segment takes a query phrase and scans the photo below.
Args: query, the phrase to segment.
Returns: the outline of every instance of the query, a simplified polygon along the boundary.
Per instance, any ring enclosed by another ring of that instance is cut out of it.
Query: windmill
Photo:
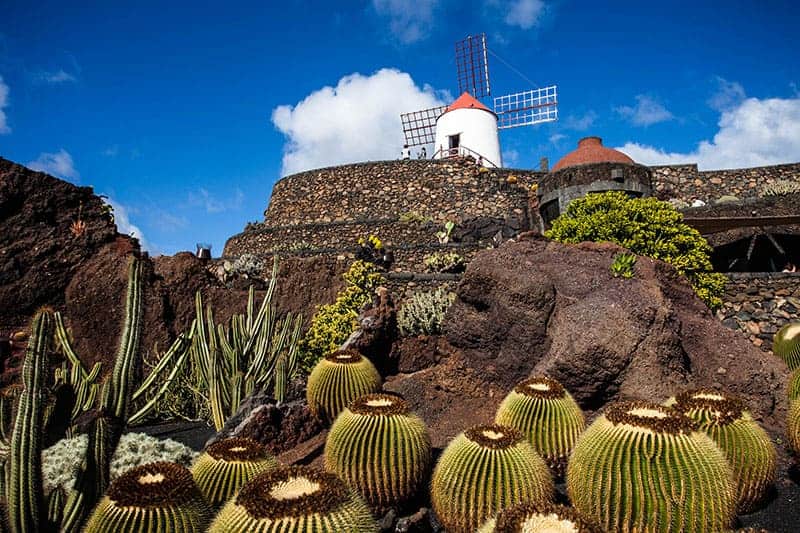
[[[467,37],[455,43],[455,57],[459,98],[449,106],[441,106],[400,114],[406,146],[410,147],[431,144],[435,144],[433,158],[443,158],[457,156],[472,156],[486,166],[502,167],[502,159],[499,145],[498,130],[534,125],[558,120],[557,87],[553,85],[494,97],[491,110],[478,99],[490,97],[491,91],[488,63],[488,52],[485,33]]]

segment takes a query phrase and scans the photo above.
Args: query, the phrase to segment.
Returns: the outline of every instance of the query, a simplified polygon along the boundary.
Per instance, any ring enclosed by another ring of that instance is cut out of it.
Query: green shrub
[[[407,299],[398,311],[397,321],[400,332],[402,336],[433,335],[441,332],[445,315],[451,304],[455,301],[456,295],[441,287],[433,291],[415,293]]]
[[[652,198],[629,199],[623,192],[613,192],[591,194],[571,202],[565,212],[553,221],[552,228],[544,233],[546,237],[564,243],[579,243],[585,241],[608,241],[616,243],[638,255],[659,259],[671,264],[682,274],[686,276],[697,294],[712,310],[722,306],[721,296],[727,279],[721,274],[714,273],[709,255],[712,249],[698,231],[683,223],[683,216],[671,204]]]
[[[320,307],[312,319],[311,326],[300,344],[300,368],[307,372],[313,368],[317,361],[327,354],[335,351],[357,327],[356,318],[361,307],[372,300],[375,291],[384,281],[375,265],[362,261],[355,261],[343,276],[346,286],[338,294],[335,302]]]
[[[628,279],[632,278],[634,274],[634,266],[637,259],[635,255],[626,253],[619,253],[614,256],[613,262],[610,268],[613,276],[616,277],[622,277]]]
[[[436,253],[426,256],[424,260],[424,264],[429,272],[462,272],[465,268],[465,258],[461,255],[455,252],[449,252],[445,253]]]

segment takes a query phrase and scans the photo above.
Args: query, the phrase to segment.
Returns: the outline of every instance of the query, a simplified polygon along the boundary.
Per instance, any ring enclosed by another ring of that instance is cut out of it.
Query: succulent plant
[[[796,454],[800,455],[800,399],[796,399],[790,402],[787,426],[788,439],[790,446]]]
[[[218,506],[224,503],[231,497],[248,481],[263,471],[276,468],[279,464],[260,443],[248,438],[238,438],[234,437],[221,440],[209,445],[196,461],[191,470],[195,481],[206,500],[212,506]]]
[[[796,369],[790,376],[787,389],[788,399],[791,401],[800,398],[800,369]]]
[[[443,452],[435,468],[431,484],[431,502],[438,518],[449,532],[473,532],[488,519],[505,508],[518,503],[548,503],[552,501],[554,487],[552,477],[544,461],[534,450],[521,432],[507,426],[492,424],[477,426],[459,434],[451,441]]]
[[[768,435],[754,420],[739,398],[709,389],[698,389],[683,392],[666,403],[697,422],[700,430],[709,435],[724,453],[734,471],[739,513],[750,512],[762,498],[775,479],[777,464],[777,453]]]
[[[561,533],[601,533],[598,528],[578,513],[575,509],[555,504],[518,504],[504,510],[479,529],[478,533],[521,533],[536,532]]]
[[[785,180],[776,180],[775,182],[764,185],[761,190],[761,197],[777,196],[781,196],[800,193],[800,185],[797,181]]]
[[[381,508],[403,502],[415,494],[422,484],[428,472],[431,458],[431,444],[425,423],[417,416],[409,412],[409,405],[401,395],[388,393],[376,393],[361,396],[342,411],[333,424],[328,435],[325,450],[325,469],[336,474],[360,494],[372,507]]]
[[[567,489],[572,503],[578,511],[607,531],[690,532],[708,532],[729,528],[735,516],[736,496],[732,470],[723,453],[709,436],[697,430],[697,423],[671,408],[644,401],[621,401],[610,405],[580,437],[570,457],[567,472]]]
[[[522,381],[508,394],[499,407],[495,419],[496,423],[512,427],[523,433],[533,447],[544,459],[557,475],[563,474],[569,454],[582,431],[585,429],[585,416],[572,397],[558,381],[544,376],[537,376]]]
[[[244,485],[238,494],[223,507],[208,530],[209,533],[298,533],[377,532],[379,528],[364,501],[333,474],[325,473],[306,467],[287,467],[263,472]]]
[[[329,354],[318,362],[308,377],[307,388],[307,401],[310,409],[315,416],[330,423],[335,419],[338,414],[354,400],[365,394],[377,392],[381,389],[381,377],[374,365],[365,357],[355,350],[341,350]]]
[[[194,482],[190,471],[180,464],[165,462],[157,462],[140,466],[130,470],[115,480],[90,517],[83,531],[87,533],[103,532],[126,533],[143,532],[188,533],[205,531],[212,516],[211,511]]]
[[[792,371],[800,368],[800,322],[792,322],[785,325],[774,335],[773,342],[773,353],[783,359]]]

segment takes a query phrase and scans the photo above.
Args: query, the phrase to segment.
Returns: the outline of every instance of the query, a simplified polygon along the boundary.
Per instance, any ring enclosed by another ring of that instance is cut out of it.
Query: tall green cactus
[[[34,533],[45,530],[46,526],[43,489],[41,482],[41,470],[42,428],[44,420],[44,412],[47,401],[46,379],[49,372],[49,353],[52,348],[53,316],[49,310],[40,310],[35,316],[22,371],[23,389],[18,401],[17,414],[11,439],[10,452],[10,469],[6,492],[6,498],[8,509],[8,526],[13,533]]]

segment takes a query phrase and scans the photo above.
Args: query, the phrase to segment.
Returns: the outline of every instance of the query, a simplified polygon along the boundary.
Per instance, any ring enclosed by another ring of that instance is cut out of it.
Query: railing
[[[475,151],[465,146],[462,145],[457,147],[445,149],[446,148],[441,148],[433,154],[432,159],[443,159],[455,157],[471,157],[476,160],[477,163],[482,166],[499,168],[499,165],[496,164]]]

